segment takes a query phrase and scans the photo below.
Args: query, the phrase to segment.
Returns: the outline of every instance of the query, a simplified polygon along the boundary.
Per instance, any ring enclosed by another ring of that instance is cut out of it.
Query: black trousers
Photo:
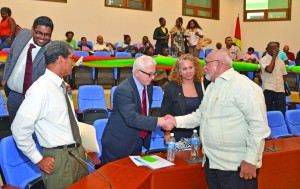
[[[264,90],[265,102],[266,103],[267,111],[281,111],[285,117],[286,107],[286,96],[284,92],[277,92],[269,90]]]
[[[209,161],[207,157],[205,164],[206,180],[209,189],[257,189],[258,187],[258,177],[255,178],[256,179],[247,180],[240,178],[239,173],[239,171],[226,171],[215,169],[210,169],[209,166]],[[257,168],[257,176],[258,176],[258,172],[259,170]]]

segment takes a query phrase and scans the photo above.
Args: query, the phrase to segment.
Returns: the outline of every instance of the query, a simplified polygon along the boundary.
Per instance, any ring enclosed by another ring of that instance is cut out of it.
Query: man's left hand
[[[240,174],[239,172],[240,177],[246,179],[244,180],[253,179],[257,177],[256,172],[256,166],[246,162],[247,161],[242,161],[240,165],[241,167]]]

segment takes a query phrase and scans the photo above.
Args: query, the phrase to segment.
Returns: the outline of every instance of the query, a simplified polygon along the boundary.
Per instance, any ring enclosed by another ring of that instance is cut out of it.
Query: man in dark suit
[[[19,33],[11,47],[11,49],[5,65],[2,83],[2,86],[5,86],[5,93],[8,98],[7,102],[9,115],[12,122],[25,96],[27,90],[33,82],[35,82],[40,76],[44,74],[46,67],[44,56],[45,45],[50,42],[53,29],[53,23],[51,19],[45,16],[40,17],[36,18],[31,29],[22,29]]]
[[[112,111],[102,137],[102,142],[103,150],[101,158],[101,166],[109,162],[132,155],[140,154],[142,150],[142,145],[149,147],[151,133],[148,131],[154,131],[157,125],[164,126],[164,129],[169,130],[172,125],[167,125],[166,120],[162,117],[154,117],[148,116],[152,101],[153,89],[151,82],[156,75],[156,63],[153,58],[146,56],[142,56],[137,58],[133,65],[133,75],[122,82],[116,89],[114,94],[113,107]]]

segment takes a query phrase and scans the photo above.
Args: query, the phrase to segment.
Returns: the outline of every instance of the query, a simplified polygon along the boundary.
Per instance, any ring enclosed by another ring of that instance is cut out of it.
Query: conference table
[[[205,180],[205,174],[201,163],[190,164],[185,161],[190,158],[190,151],[182,151],[176,153],[174,164],[176,165],[169,167],[153,170],[147,167],[141,166],[139,167],[134,164],[129,157],[118,160],[107,164],[99,169],[97,170],[109,179],[114,189],[172,189],[176,188],[185,189],[203,189],[207,188]],[[300,137],[293,137],[291,138],[285,138],[266,141],[265,148],[269,148],[273,149],[274,145],[276,149],[280,148],[281,150],[269,152],[265,151],[263,154],[263,165],[259,173],[259,189],[300,189]],[[95,189],[93,188],[110,189],[109,185],[104,178],[100,176],[96,171],[79,181],[68,187],[68,189]],[[166,159],[166,154],[161,153],[156,155]]]

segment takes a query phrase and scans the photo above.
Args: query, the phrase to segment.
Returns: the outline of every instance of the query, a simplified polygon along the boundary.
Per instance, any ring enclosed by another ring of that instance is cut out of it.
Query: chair
[[[78,90],[78,111],[79,113],[83,113],[83,122],[91,124],[97,119],[101,119],[106,118],[108,117],[108,113],[106,103],[104,92],[104,90],[102,86],[90,85],[86,85],[84,86],[80,86]]]
[[[118,86],[114,86],[111,88],[110,95],[110,108],[112,111],[113,107],[113,97],[115,90],[117,87]]]
[[[296,63],[293,61],[289,61],[289,66],[296,66]]]
[[[2,51],[10,51],[10,48],[3,48]]]
[[[287,126],[289,133],[296,135],[300,135],[300,110],[288,110],[287,109],[285,118]]]
[[[278,111],[269,111],[268,113],[267,111],[268,124],[271,130],[271,138],[281,138],[290,137],[293,135],[289,134],[282,112]]]
[[[88,84],[93,84],[94,76],[94,71],[92,71],[96,69],[88,67],[82,66],[74,66],[72,72],[72,82],[73,88],[77,88],[81,85]],[[73,55],[82,56],[84,57],[89,56],[89,53],[84,51],[73,51]]]
[[[102,146],[101,141],[103,133],[108,121],[108,119],[99,119],[95,121],[93,125],[96,131],[96,137],[98,144],[100,152],[101,153],[96,153],[96,155],[99,159],[101,157],[102,153]],[[88,158],[88,161],[89,165],[93,167],[94,165],[91,161],[90,162]],[[94,170],[90,168],[89,169],[89,173],[93,172]]]
[[[45,187],[41,177],[41,173],[39,167],[26,157],[18,148],[12,136],[7,136],[1,140],[0,145],[0,163],[5,182],[6,184],[22,188],[41,189],[45,189]],[[37,142],[36,144],[39,150],[41,149]]]
[[[116,79],[117,83],[119,83],[123,81],[125,79],[132,74],[132,67],[123,67],[119,68],[113,68],[118,70],[116,71],[114,71],[114,78]],[[132,58],[132,55],[128,52],[116,52],[115,54],[115,58]]]
[[[11,124],[10,119],[8,115],[4,115],[6,116],[0,116],[0,141],[3,137],[4,138],[8,136],[12,135],[11,130]]]
[[[205,60],[205,54],[203,49],[202,48],[200,49],[199,58]]]
[[[164,142],[164,133],[159,126],[157,126],[155,131],[152,131],[151,139],[150,143],[150,147],[149,150],[146,150],[144,147],[142,151],[146,153],[147,154],[157,152],[162,152],[166,150],[166,146]]]
[[[254,72],[247,72],[247,75],[249,79],[253,81],[254,80],[254,76],[255,76]]]
[[[90,41],[86,41],[86,44],[92,47],[93,50],[93,43]],[[78,46],[81,45],[81,41],[78,41],[77,44]]]
[[[2,99],[2,95],[0,92],[0,116],[8,116],[8,112],[4,104],[3,97]]]
[[[207,55],[214,49],[208,48],[205,50],[205,57],[207,57]]]
[[[136,53],[135,56],[135,58],[137,58],[143,55],[143,53]]]
[[[99,85],[108,85],[113,86],[115,84],[114,73],[114,68],[95,68],[94,84]],[[99,51],[94,53],[94,56],[107,57],[111,57],[111,56],[109,52]]]
[[[161,112],[161,104],[163,99],[163,95],[162,88],[159,86],[153,86],[153,90],[152,103],[150,110],[150,115],[152,116],[159,117]]]
[[[256,58],[260,59],[260,55],[258,51],[254,51],[254,54],[258,57]]]

